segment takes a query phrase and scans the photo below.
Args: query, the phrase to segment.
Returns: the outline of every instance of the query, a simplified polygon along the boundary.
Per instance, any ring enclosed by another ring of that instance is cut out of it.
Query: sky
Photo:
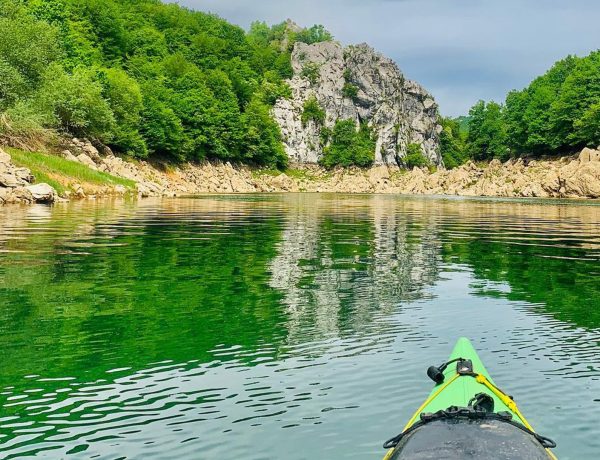
[[[259,20],[274,24],[290,18],[302,26],[322,24],[333,33],[334,37],[345,45],[366,42],[382,53],[394,59],[407,78],[416,80],[432,93],[438,102],[443,115],[456,116],[465,114],[478,99],[504,101],[507,92],[513,89],[522,89],[535,77],[544,73],[555,62],[570,54],[583,56],[600,47],[600,0],[294,0],[180,0],[175,3],[199,10],[214,13],[247,29],[252,21]]]

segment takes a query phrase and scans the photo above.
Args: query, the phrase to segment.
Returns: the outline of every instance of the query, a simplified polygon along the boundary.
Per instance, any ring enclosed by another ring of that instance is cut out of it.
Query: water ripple
[[[254,195],[132,202],[72,203],[50,207],[0,208],[0,338],[4,356],[0,377],[0,456],[7,458],[213,458],[238,456],[255,460],[273,458],[381,458],[380,443],[397,432],[432,387],[423,370],[446,357],[458,336],[470,336],[498,384],[514,395],[536,428],[558,440],[560,459],[594,458],[600,447],[600,433],[594,416],[600,402],[600,206],[591,202],[571,202],[325,195]]]

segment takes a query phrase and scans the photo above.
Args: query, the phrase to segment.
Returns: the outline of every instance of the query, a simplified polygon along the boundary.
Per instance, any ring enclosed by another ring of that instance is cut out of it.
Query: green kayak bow
[[[438,367],[431,366],[426,373],[436,384],[429,396],[410,419],[400,434],[387,441],[383,446],[389,449],[383,460],[451,459],[480,458],[509,460],[513,459],[540,460],[557,459],[549,449],[556,446],[553,441],[536,433],[520,411],[512,398],[497,387],[468,339],[460,337],[447,362]]]

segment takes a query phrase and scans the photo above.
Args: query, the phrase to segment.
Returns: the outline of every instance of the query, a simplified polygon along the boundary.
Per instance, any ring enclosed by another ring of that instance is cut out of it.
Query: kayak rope
[[[534,431],[532,427],[524,417],[521,413],[513,399],[489,381],[484,375],[480,374],[475,374],[474,376],[476,381],[481,384],[485,386],[491,391],[519,418],[525,427],[532,431]]]
[[[521,425],[510,420],[510,423],[522,429],[535,437],[542,445],[551,459],[557,460],[557,457],[548,449],[557,445],[550,439],[537,434],[529,423],[521,413],[512,397],[506,394],[491,382],[484,375],[472,372],[466,373],[457,373],[450,379],[443,384],[423,402],[408,422],[403,429],[401,434],[387,441],[383,446],[389,449],[383,460],[388,460],[392,455],[397,444],[404,435],[426,422],[423,418],[423,410],[447,387],[461,376],[469,376],[475,378],[476,382],[483,385],[487,388],[507,406],[518,418],[521,422]],[[434,415],[438,415],[438,419],[444,416],[451,416],[454,412],[440,411]],[[505,416],[491,413],[502,420],[506,420]],[[421,416],[421,420],[415,424],[415,421]],[[431,417],[429,414],[426,419]]]
[[[459,374],[455,374],[453,377],[442,385],[441,385],[439,389],[428,397],[425,401],[417,410],[408,422],[403,429],[403,432],[407,430],[415,421],[420,415],[425,407],[429,404],[448,386],[461,376]]]
[[[556,443],[549,438],[540,435],[536,433],[522,424],[513,420],[513,415],[507,411],[502,411],[497,413],[491,412],[473,407],[462,407],[452,406],[444,410],[440,410],[435,413],[422,413],[419,421],[412,425],[409,429],[394,437],[384,443],[384,448],[395,448],[406,435],[416,430],[426,424],[437,420],[446,419],[460,419],[462,418],[470,420],[496,420],[507,423],[517,428],[534,437],[546,450],[550,448],[556,447]]]
[[[498,397],[520,420],[527,429],[537,437],[538,437],[533,428],[521,413],[517,405],[513,399],[488,380],[483,374],[474,374],[475,380],[479,383],[484,385]],[[557,457],[551,452],[547,446],[544,446],[548,454],[553,460],[557,460]]]

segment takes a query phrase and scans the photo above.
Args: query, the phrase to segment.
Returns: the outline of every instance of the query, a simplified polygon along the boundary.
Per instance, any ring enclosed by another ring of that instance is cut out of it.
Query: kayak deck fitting
[[[437,383],[429,396],[407,423],[401,433],[385,443],[384,447],[389,449],[383,460],[451,459],[480,458],[506,460],[518,459],[537,460],[557,459],[549,449],[556,446],[553,441],[537,434],[519,410],[513,399],[497,387],[468,339],[460,338],[455,346],[447,362],[439,367],[431,366],[426,373]]]

